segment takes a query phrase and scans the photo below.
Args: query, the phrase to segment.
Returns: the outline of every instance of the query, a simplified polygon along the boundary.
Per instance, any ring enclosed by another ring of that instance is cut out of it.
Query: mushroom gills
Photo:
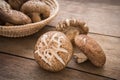
[[[60,22],[56,25],[56,30],[59,31],[60,31],[66,34],[67,37],[72,41],[74,41],[75,36],[81,34],[87,34],[89,30],[89,28],[84,24],[86,23],[76,19],[67,19],[65,20],[64,20]]]

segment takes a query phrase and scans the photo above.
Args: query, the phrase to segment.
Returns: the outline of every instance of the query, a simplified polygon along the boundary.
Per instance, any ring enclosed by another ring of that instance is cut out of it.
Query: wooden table
[[[60,5],[60,9],[59,13],[55,19],[49,24],[42,29],[37,33],[33,35],[27,37],[21,38],[12,38],[0,37],[0,80],[116,80],[114,79],[120,80],[120,0],[58,0],[58,1]],[[107,59],[105,66],[101,68],[97,68],[94,66],[88,61],[84,63],[80,64],[77,64],[74,59],[72,59],[65,69],[61,71],[56,73],[52,73],[44,70],[40,68],[36,62],[34,61],[33,52],[35,44],[40,35],[50,30],[54,30],[54,26],[61,20],[65,19],[66,18],[75,18],[80,19],[86,22],[90,29],[90,31],[88,35],[94,38],[102,47],[105,52]]]

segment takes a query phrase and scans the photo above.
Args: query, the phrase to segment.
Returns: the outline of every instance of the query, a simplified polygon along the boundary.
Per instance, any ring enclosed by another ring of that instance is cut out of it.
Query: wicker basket
[[[26,25],[12,26],[0,26],[0,34],[1,36],[12,37],[22,37],[27,36],[33,34],[37,32],[46,25],[57,15],[59,8],[59,6],[56,0],[43,0],[49,7],[50,5],[51,12],[50,17],[46,19],[39,22],[27,24]]]

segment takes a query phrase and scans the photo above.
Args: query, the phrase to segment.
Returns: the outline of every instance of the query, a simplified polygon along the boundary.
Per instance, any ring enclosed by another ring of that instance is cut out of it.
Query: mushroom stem
[[[38,15],[41,16],[41,19],[45,19],[49,17],[50,15],[50,7],[46,4],[43,2],[39,0],[32,0],[25,2],[22,6],[20,10],[24,13],[27,14],[36,13],[40,14]],[[38,17],[36,17],[38,21],[40,18],[36,15],[34,15]],[[33,17],[33,19],[34,19],[34,18]],[[36,22],[36,19],[35,20]]]
[[[75,36],[79,35],[79,30],[78,30],[73,27],[74,28],[70,28],[67,30],[70,30],[65,32],[65,33],[68,38],[71,42],[75,42],[74,41]]]
[[[56,30],[60,31],[66,34],[67,37],[73,42],[74,39],[76,35],[83,34],[87,34],[89,30],[89,29],[86,25],[85,27],[85,22],[79,21],[81,20],[73,19],[67,19],[63,21],[62,21],[57,25],[56,26]]]
[[[40,17],[39,13],[32,13],[29,15],[33,23],[36,22],[37,22],[41,21],[41,17]]]
[[[74,58],[75,58],[77,63],[82,63],[88,60],[87,56],[85,54],[81,53],[74,53]]]

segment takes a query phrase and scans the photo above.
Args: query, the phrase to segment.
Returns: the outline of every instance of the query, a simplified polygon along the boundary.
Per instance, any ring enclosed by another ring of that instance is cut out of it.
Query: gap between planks
[[[120,44],[120,38],[118,38],[106,36],[91,34],[87,34],[89,35],[95,39],[96,39],[99,44],[100,42],[100,44],[105,51],[105,52],[107,56],[107,61],[104,68],[96,68],[92,65],[91,64],[86,62],[82,64],[79,65],[75,63],[76,62],[72,59],[68,65],[70,67],[75,69],[80,70],[91,73],[100,75],[109,77],[117,79],[120,79],[119,77],[120,75],[120,66],[119,68],[120,61],[119,57],[120,47],[119,42]],[[33,52],[34,46],[39,36],[45,32],[49,31],[54,30],[54,28],[50,26],[46,26],[37,33],[31,36],[22,38],[6,38],[2,37],[0,38],[0,42],[3,42],[0,45],[0,51],[9,53],[22,56],[30,58],[33,58]]]
[[[94,32],[90,32],[90,31],[87,33],[93,34],[105,36],[117,38],[120,38],[120,36],[116,36],[107,34],[98,33]],[[47,25],[46,26],[54,27],[55,29],[55,26]]]
[[[60,6],[60,10],[58,14],[59,15],[55,17],[49,25],[55,26],[58,22],[67,18],[74,18],[79,19],[86,22],[87,24],[90,28],[90,32],[103,34],[113,36],[120,37],[120,26],[119,28],[120,24],[120,8],[119,3],[120,5],[120,0],[58,0]]]
[[[92,73],[80,70],[72,68],[67,66],[66,68],[69,69],[82,72],[85,73],[92,75],[98,76],[106,78],[113,80],[117,80],[116,79],[105,76]],[[1,54],[12,56],[21,58],[30,60],[35,61],[35,59],[26,57],[13,54],[0,51],[0,55]]]

